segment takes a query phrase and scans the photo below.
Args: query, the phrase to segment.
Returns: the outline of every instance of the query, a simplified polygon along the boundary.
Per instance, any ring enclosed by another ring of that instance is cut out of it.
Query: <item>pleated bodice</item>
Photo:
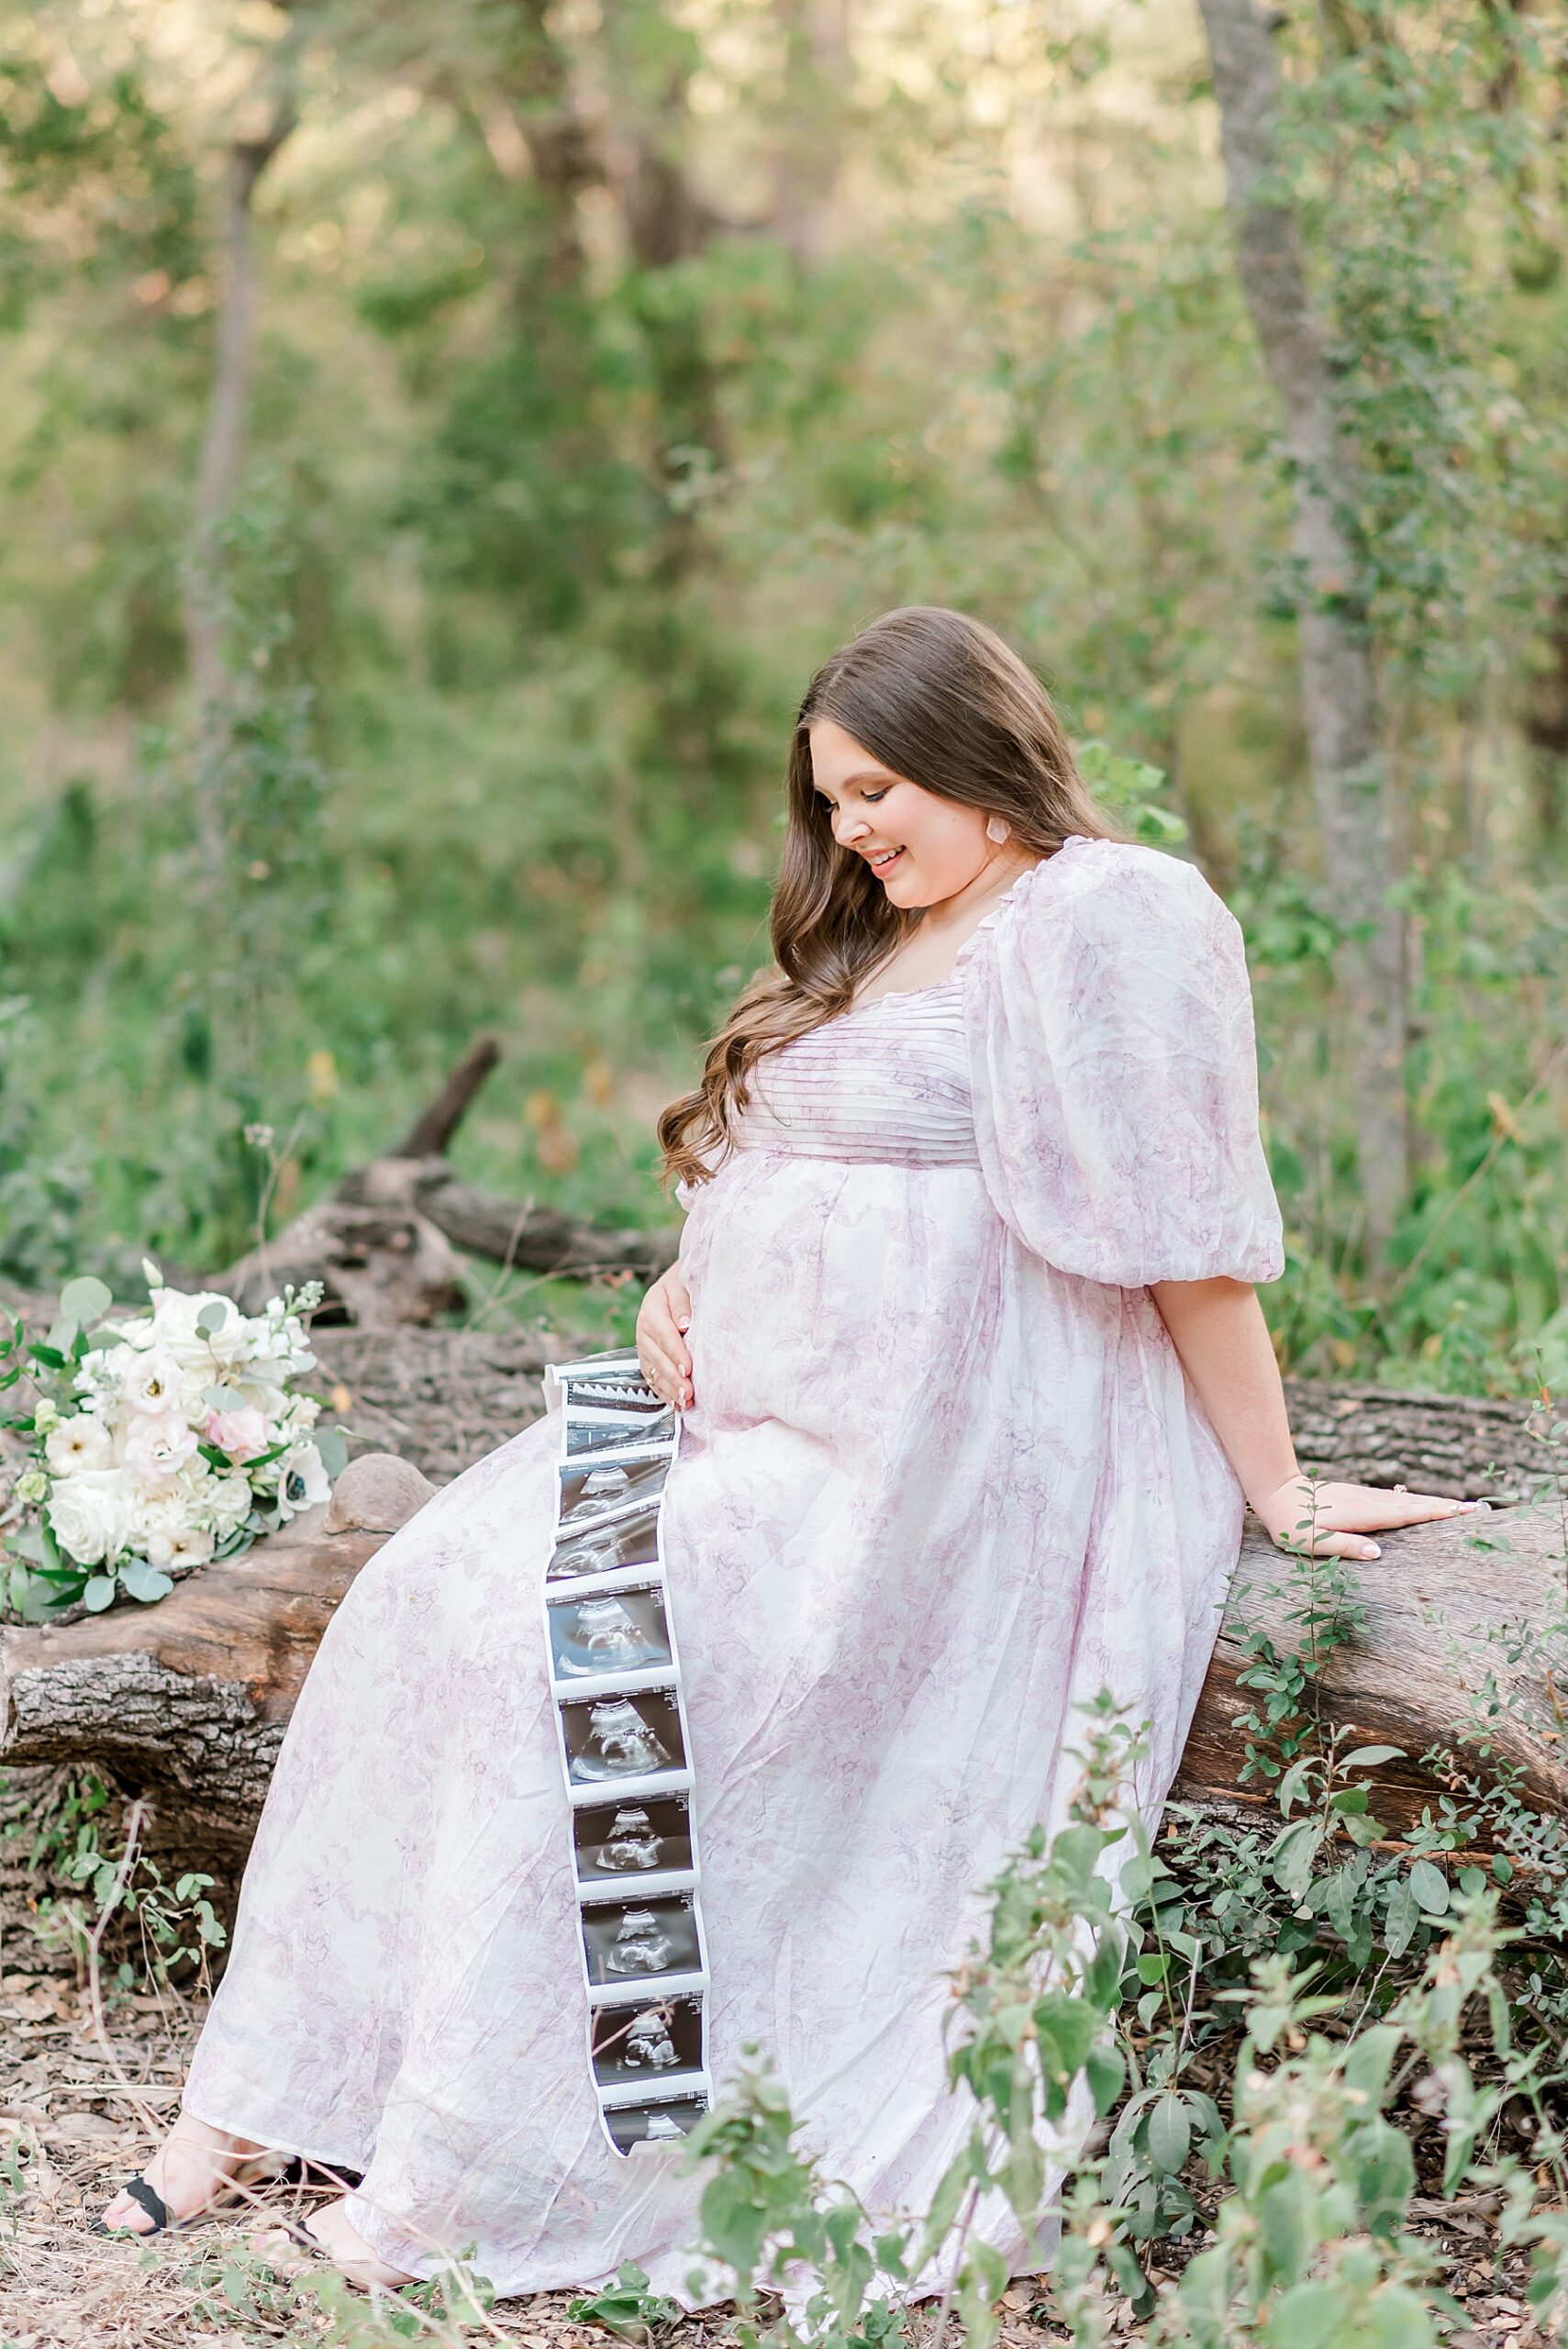
[[[762,1062],[751,1076],[750,1103],[737,1124],[733,1141],[738,1149],[856,1163],[978,1166],[960,971],[933,986],[877,996],[803,1036]]]

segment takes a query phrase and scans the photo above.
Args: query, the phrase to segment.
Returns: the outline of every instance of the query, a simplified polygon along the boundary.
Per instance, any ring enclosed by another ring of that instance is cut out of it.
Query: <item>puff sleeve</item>
[[[1119,1287],[1223,1275],[1253,1282],[1278,1278],[1284,1264],[1280,1217],[1261,1141],[1251,999],[1240,925],[1196,870],[1155,850],[1078,838],[1025,875],[968,947],[964,1005],[980,1164],[995,1208],[1024,1245],[1063,1271]]]

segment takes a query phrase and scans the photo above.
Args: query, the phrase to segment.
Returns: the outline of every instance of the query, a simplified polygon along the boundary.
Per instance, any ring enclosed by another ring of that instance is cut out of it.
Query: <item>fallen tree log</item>
[[[1327,1655],[1318,1686],[1317,1713],[1324,1730],[1354,1731],[1353,1742],[1396,1746],[1399,1755],[1373,1768],[1374,1812],[1397,1833],[1468,1777],[1487,1784],[1515,1774],[1520,1797],[1550,1813],[1568,1809],[1568,1757],[1562,1750],[1565,1721],[1555,1677],[1568,1660],[1560,1628],[1564,1620],[1565,1547],[1562,1517],[1554,1497],[1525,1507],[1382,1534],[1382,1559],[1351,1566],[1348,1581],[1365,1626]],[[1235,1820],[1267,1810],[1271,1798],[1262,1784],[1240,1785],[1247,1739],[1235,1724],[1257,1701],[1238,1677],[1251,1659],[1244,1634],[1262,1632],[1285,1655],[1307,1649],[1307,1636],[1291,1616],[1304,1602],[1307,1567],[1275,1550],[1250,1518],[1229,1609],[1186,1745],[1173,1798]]]
[[[1292,1429],[1302,1468],[1330,1477],[1391,1487],[1396,1484],[1455,1497],[1485,1497],[1515,1503],[1534,1496],[1553,1476],[1551,1431],[1565,1424],[1552,1410],[1515,1401],[1289,1378],[1284,1382]]]
[[[545,1364],[587,1351],[595,1341],[571,1332],[550,1335],[535,1330],[437,1330],[403,1327],[386,1333],[328,1327],[312,1338],[322,1366],[318,1384],[339,1388],[346,1398],[334,1413],[352,1440],[410,1458],[437,1483],[444,1482],[536,1418],[543,1408],[539,1377]],[[1518,1402],[1286,1379],[1284,1391],[1303,1468],[1327,1476],[1513,1504],[1532,1498],[1551,1472],[1546,1415]]]
[[[0,1636],[0,1758],[11,1764],[95,1765],[152,1800],[161,1844],[223,1870],[243,1860],[287,1718],[325,1625],[353,1577],[390,1529],[432,1488],[406,1460],[373,1454],[350,1464],[328,1510],[315,1510],[241,1557],[187,1578],[160,1605]],[[1429,1746],[1458,1749],[1484,1776],[1514,1770],[1525,1797],[1552,1810],[1568,1802],[1551,1645],[1528,1628],[1562,1620],[1563,1520],[1553,1502],[1386,1535],[1381,1562],[1351,1569],[1366,1628],[1330,1659],[1319,1687],[1324,1726],[1353,1726],[1358,1741],[1397,1745],[1403,1755],[1375,1769],[1377,1813],[1397,1832],[1435,1801],[1442,1782],[1419,1764]],[[1235,1723],[1251,1701],[1237,1681],[1248,1660],[1242,1628],[1262,1631],[1284,1652],[1301,1644],[1291,1620],[1293,1566],[1249,1520],[1229,1622],[1218,1642],[1175,1790],[1176,1798],[1232,1819],[1262,1810],[1267,1796],[1239,1786],[1246,1742]],[[1484,1767],[1473,1752],[1484,1728],[1491,1753]]]

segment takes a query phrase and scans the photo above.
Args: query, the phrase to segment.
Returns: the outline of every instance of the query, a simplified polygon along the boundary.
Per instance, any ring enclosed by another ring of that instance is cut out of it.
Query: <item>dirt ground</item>
[[[245,2254],[248,2235],[306,2205],[303,2188],[272,2188],[244,2214],[143,2246],[91,2233],[92,2216],[151,2152],[159,2122],[175,2110],[186,2052],[201,2022],[200,2002],[143,1990],[110,1989],[102,2037],[67,1953],[42,1944],[22,1894],[13,1849],[0,1888],[0,2349],[236,2349],[240,2343],[350,2341],[345,2318],[331,2319],[313,2289],[270,2277]],[[1466,2306],[1471,2328],[1452,2336],[1460,2349],[1529,2349],[1540,2338],[1528,2312],[1519,2262],[1499,2263],[1486,2215],[1473,2207],[1425,2201],[1415,2214],[1443,2253],[1445,2284]],[[497,2305],[485,2337],[536,2349],[603,2349],[610,2335],[568,2317],[570,2294]],[[1043,2349],[1066,2338],[1050,2318],[1048,2286],[1018,2282],[1003,2303],[1003,2349]],[[720,2309],[659,2331],[661,2349],[718,2349],[734,2339],[732,2313]],[[929,2349],[937,2329],[934,2310],[913,2310],[907,2326],[913,2349]],[[1143,2336],[1125,2305],[1118,2331],[1130,2344]]]
[[[175,2109],[184,2052],[200,2018],[190,2006],[144,1994],[122,1995],[110,2011],[108,2049],[96,2039],[87,2001],[68,1973],[20,1970],[0,1975],[0,2165],[16,2172],[0,2190],[0,2349],[233,2349],[240,2341],[309,2341],[323,2330],[317,2303],[286,2285],[269,2293],[233,2257],[261,2223],[303,2206],[300,2189],[274,2188],[241,2223],[214,2221],[186,2235],[143,2247],[91,2234],[87,2221],[151,2150],[150,2121]],[[1467,2303],[1472,2330],[1455,2336],[1462,2349],[1527,2349],[1540,2338],[1529,2317],[1518,2267],[1498,2268],[1485,2216],[1429,2204],[1420,2213],[1449,2256],[1448,2286]],[[568,2317],[569,2294],[502,2304],[493,2313],[496,2336],[529,2349],[574,2349],[609,2337]],[[1063,2339],[1035,2286],[1015,2285],[1004,2308],[1004,2349],[1040,2349]],[[672,2349],[701,2349],[733,2338],[726,2311],[713,2311],[660,2334]],[[929,2313],[917,2313],[914,2343],[932,2329]],[[1131,2343],[1142,2337],[1129,2310],[1123,2336]]]

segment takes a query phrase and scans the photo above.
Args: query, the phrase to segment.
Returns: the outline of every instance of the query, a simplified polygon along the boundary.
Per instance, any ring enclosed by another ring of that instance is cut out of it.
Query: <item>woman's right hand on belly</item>
[[[637,1351],[644,1379],[657,1395],[683,1408],[693,1403],[692,1360],[684,1337],[691,1319],[691,1298],[677,1264],[666,1271],[646,1294],[639,1309],[636,1328]]]

